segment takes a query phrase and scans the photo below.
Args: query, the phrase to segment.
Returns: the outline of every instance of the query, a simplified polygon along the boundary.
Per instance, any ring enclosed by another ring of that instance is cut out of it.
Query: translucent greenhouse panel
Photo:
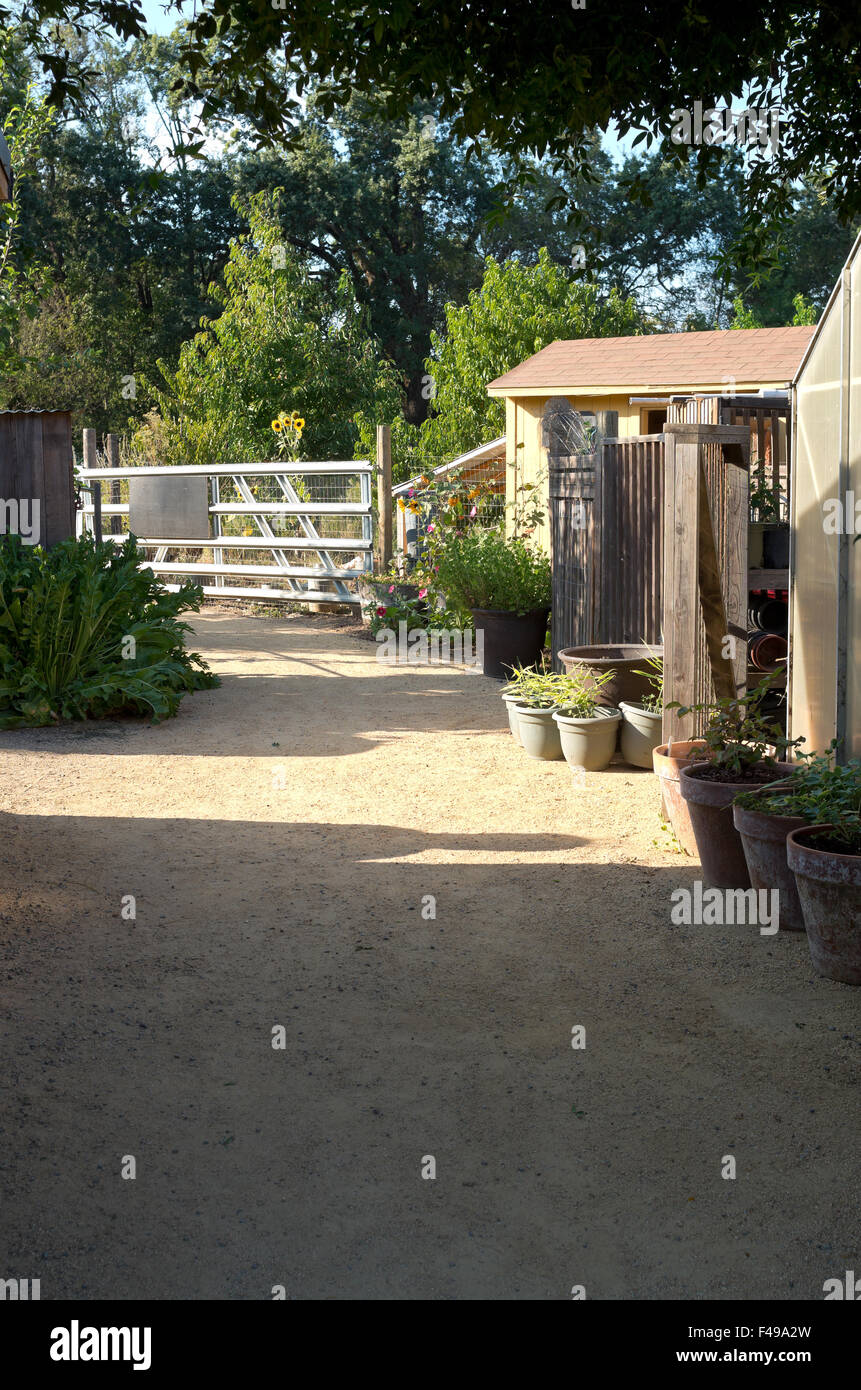
[[[853,528],[849,549],[849,599],[847,633],[847,757],[861,757],[861,671],[857,659],[861,652],[861,539],[855,540],[861,533]],[[849,434],[848,450],[850,486],[854,494],[856,516],[861,516],[861,448],[861,255],[856,253],[850,269]]]
[[[839,537],[826,532],[824,503],[838,495],[839,480],[841,388],[842,299],[838,292],[819,331],[797,387],[796,456],[792,502],[794,569],[791,628],[791,678],[790,687],[791,737],[805,736],[807,751],[825,749],[836,733],[836,642],[837,636],[836,593]]]

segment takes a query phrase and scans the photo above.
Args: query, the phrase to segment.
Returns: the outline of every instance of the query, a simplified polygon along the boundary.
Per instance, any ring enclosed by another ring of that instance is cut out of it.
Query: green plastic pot
[[[607,768],[615,751],[618,728],[622,715],[618,709],[600,708],[592,718],[577,718],[565,715],[558,711],[554,712],[553,719],[558,728],[563,755],[568,765],[598,772]]]

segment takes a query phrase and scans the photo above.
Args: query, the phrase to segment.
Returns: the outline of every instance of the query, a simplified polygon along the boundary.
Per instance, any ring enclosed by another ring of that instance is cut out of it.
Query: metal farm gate
[[[177,589],[177,580],[195,579],[209,596],[359,604],[360,597],[349,583],[372,568],[373,524],[371,485],[372,466],[369,461],[277,462],[237,465],[79,468],[78,478],[101,494],[100,483],[119,484],[120,501],[103,502],[92,494],[78,512],[78,532],[99,527],[97,517],[120,517],[123,531],[104,538],[119,543],[131,532],[143,550],[152,552],[146,563],[156,575],[172,577],[165,587]]]

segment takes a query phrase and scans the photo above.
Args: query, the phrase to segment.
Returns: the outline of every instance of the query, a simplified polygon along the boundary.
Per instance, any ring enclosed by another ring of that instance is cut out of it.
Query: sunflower
[[[280,418],[278,418],[271,421],[271,427],[274,432],[279,433],[281,432],[283,427]]]

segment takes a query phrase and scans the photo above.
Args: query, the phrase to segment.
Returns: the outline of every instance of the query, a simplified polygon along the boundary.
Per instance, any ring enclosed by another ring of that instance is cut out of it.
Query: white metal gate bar
[[[140,547],[156,553],[145,565],[157,574],[213,580],[201,585],[205,594],[222,597],[259,597],[289,601],[331,601],[357,604],[361,599],[345,585],[372,568],[373,532],[371,489],[372,465],[367,461],[325,461],[316,462],[162,466],[134,468],[83,468],[76,471],[81,480],[97,482],[143,477],[203,476],[207,478],[212,534],[206,538],[135,537]],[[361,501],[318,501],[302,498],[291,478],[335,474],[358,480]],[[322,516],[361,517],[361,536],[322,537],[312,518]],[[254,536],[232,536],[223,532],[222,517],[248,517],[261,534]],[[247,479],[273,478],[285,500],[272,501],[256,498]],[[295,517],[303,534],[295,536],[278,535],[268,518]],[[212,562],[184,559],[171,562],[167,557],[170,550],[212,550]],[[91,527],[95,506],[90,496],[78,512],[78,534]],[[231,577],[247,581],[269,579],[288,583],[288,589],[226,583]],[[234,502],[222,501],[221,479],[231,480],[241,500]],[[101,514],[128,516],[129,503],[104,503]],[[338,563],[334,557],[346,551],[361,559],[361,569]],[[224,563],[225,551],[249,552],[249,562]],[[317,563],[289,563],[288,551],[316,556]],[[259,552],[269,553],[272,564],[252,563]],[[108,542],[122,543],[126,534],[104,536]],[[327,581],[333,588],[323,589],[312,581]],[[164,583],[167,589],[176,589],[178,584]]]

